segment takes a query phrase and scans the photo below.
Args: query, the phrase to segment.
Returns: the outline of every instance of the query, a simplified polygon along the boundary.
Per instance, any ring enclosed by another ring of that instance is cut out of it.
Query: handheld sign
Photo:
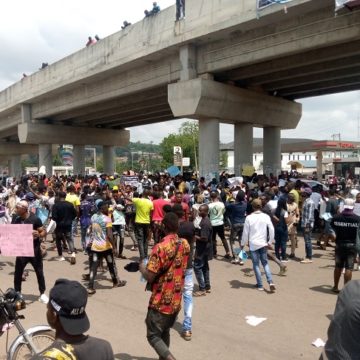
[[[33,224],[4,224],[0,226],[0,248],[2,256],[15,256],[34,257],[33,235],[32,234],[33,228]]]

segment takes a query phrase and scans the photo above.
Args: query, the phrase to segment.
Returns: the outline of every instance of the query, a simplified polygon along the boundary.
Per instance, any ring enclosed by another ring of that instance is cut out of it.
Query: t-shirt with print
[[[100,252],[112,249],[112,246],[110,242],[107,237],[107,228],[112,228],[112,222],[109,216],[100,213],[96,213],[91,218],[91,237],[92,243],[91,250]]]
[[[224,224],[224,220],[225,206],[223,202],[217,201],[208,204],[209,208],[209,216],[211,223],[212,226],[219,226]]]
[[[175,314],[179,312],[181,308],[182,291],[184,286],[184,276],[190,251],[190,247],[188,243],[185,239],[181,239],[181,243],[178,249],[175,259],[174,258],[177,244],[179,237],[173,233],[164,237],[162,241],[154,246],[147,265],[147,270],[159,275],[152,285],[152,294],[149,303],[149,308],[157,311],[163,314]],[[163,275],[162,271],[168,267],[171,262],[171,266]]]
[[[150,213],[152,209],[153,211],[153,203],[149,199],[143,198],[133,198],[132,201],[135,206],[136,210],[136,212],[135,223],[146,224],[150,224]]]
[[[71,343],[66,343],[61,340],[57,340],[50,346],[40,353],[31,358],[31,360],[66,360],[114,360],[114,355],[110,343],[105,340],[84,335],[81,339]]]

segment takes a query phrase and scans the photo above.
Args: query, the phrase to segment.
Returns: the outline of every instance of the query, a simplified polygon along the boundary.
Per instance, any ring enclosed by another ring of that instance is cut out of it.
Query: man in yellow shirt
[[[148,235],[150,230],[150,226],[151,212],[154,209],[152,201],[148,199],[149,191],[145,190],[140,198],[136,192],[131,200],[135,206],[135,210],[136,212],[134,228],[136,238],[138,245],[140,257],[140,261],[148,257]]]

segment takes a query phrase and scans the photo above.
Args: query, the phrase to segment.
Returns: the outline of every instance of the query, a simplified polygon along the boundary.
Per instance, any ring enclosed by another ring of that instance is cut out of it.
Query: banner
[[[34,252],[33,237],[32,233],[33,229],[33,224],[6,224],[4,225],[0,225],[0,248],[2,256],[13,256],[34,257]]]
[[[285,4],[294,0],[257,0],[257,9],[263,9],[271,5],[278,4]]]
[[[138,176],[121,176],[121,184],[125,185],[130,185],[132,187],[138,187],[139,185],[139,180]]]

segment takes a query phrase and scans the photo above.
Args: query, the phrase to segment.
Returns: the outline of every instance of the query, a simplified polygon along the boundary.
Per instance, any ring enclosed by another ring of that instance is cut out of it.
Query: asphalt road
[[[207,360],[240,358],[253,359],[318,359],[321,351],[310,344],[317,338],[326,339],[327,329],[334,309],[337,296],[330,292],[334,263],[332,250],[323,251],[314,246],[314,262],[310,264],[301,264],[297,261],[291,261],[287,264],[288,272],[286,277],[277,276],[278,268],[275,263],[270,262],[277,288],[276,293],[260,292],[254,288],[255,277],[246,275],[251,268],[251,260],[247,261],[244,266],[232,265],[222,257],[210,262],[212,293],[204,297],[194,299],[193,324],[193,337],[189,343],[180,338],[182,312],[171,333],[171,350],[177,359]],[[101,273],[95,285],[97,293],[89,298],[87,312],[91,322],[89,334],[107,339],[112,345],[116,359],[128,360],[132,359],[141,360],[158,359],[146,339],[145,318],[149,293],[144,291],[144,283],[140,282],[140,273],[128,273],[122,268],[130,260],[117,260],[117,266],[121,279],[127,279],[127,287],[112,289],[109,273]],[[80,280],[86,266],[87,257],[78,253],[76,266],[66,262],[58,262],[53,260],[57,254],[55,250],[49,250],[44,262],[47,293],[58,277]],[[38,293],[36,277],[29,264],[30,275],[23,284],[23,291],[28,307],[22,312],[26,318],[22,323],[27,327],[46,323],[46,306],[38,302]],[[0,284],[2,291],[13,285],[14,258],[0,257]],[[256,327],[249,326],[244,318],[249,315],[268,318]],[[131,240],[126,238],[126,246],[125,255],[134,260],[137,253],[129,251]],[[5,346],[6,334],[0,338],[0,360],[5,354]],[[304,243],[301,237],[296,254],[300,257],[304,255]],[[16,334],[16,329],[12,329],[9,334],[10,341]],[[359,272],[355,272],[353,278],[359,279]],[[219,254],[224,254],[222,245],[219,249]]]

